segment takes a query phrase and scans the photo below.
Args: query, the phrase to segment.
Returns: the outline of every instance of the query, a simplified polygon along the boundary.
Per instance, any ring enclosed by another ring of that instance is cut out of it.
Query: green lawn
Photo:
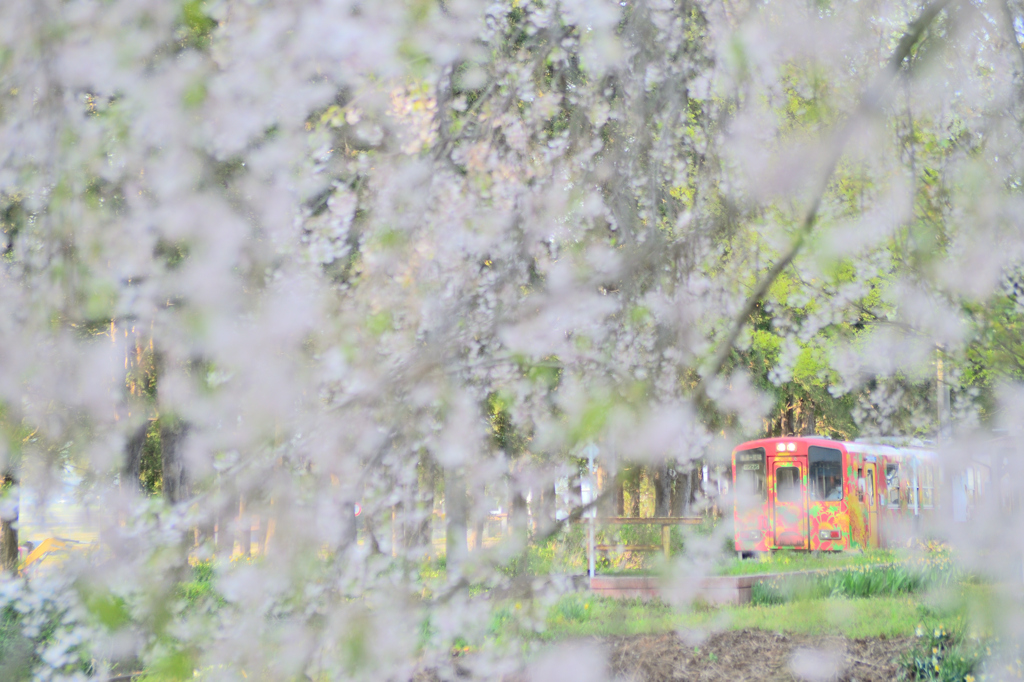
[[[833,598],[766,606],[736,606],[688,611],[675,611],[664,604],[633,601],[623,603],[609,598],[593,598],[582,600],[584,615],[574,605],[567,609],[561,602],[554,607],[546,622],[546,629],[538,636],[546,641],[580,637],[643,634],[690,628],[738,629],[751,628],[788,632],[841,634],[853,638],[880,636],[893,637],[913,635],[916,627],[926,616],[913,598],[880,597],[868,599]],[[582,598],[568,597],[569,603]]]
[[[565,596],[550,608],[545,619],[545,629],[536,636],[547,641],[593,636],[627,635],[662,632],[686,628],[739,629],[750,628],[796,633],[844,635],[851,638],[913,636],[918,626],[933,627],[940,624],[952,631],[965,635],[969,629],[986,631],[987,626],[977,621],[985,616],[976,608],[991,601],[990,588],[978,585],[952,587],[939,595],[914,595],[798,600],[782,604],[729,606],[717,608],[677,609],[661,601],[623,600],[579,594]]]
[[[821,570],[831,568],[866,565],[887,564],[900,560],[900,555],[896,550],[876,549],[863,552],[822,553],[817,555],[812,553],[789,551],[778,551],[763,556],[759,559],[750,559],[742,560],[735,557],[726,563],[716,572],[720,575],[748,575],[810,570]]]

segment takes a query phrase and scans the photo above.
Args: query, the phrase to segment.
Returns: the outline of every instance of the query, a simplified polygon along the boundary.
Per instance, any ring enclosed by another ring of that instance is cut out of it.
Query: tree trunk
[[[604,493],[608,486],[613,484],[608,471],[604,466],[597,465],[594,477],[595,488],[594,493],[595,497]],[[610,496],[603,500],[598,507],[597,514],[602,517],[606,517],[615,515],[615,500]]]
[[[667,463],[661,463],[653,468],[653,480],[655,492],[655,510],[654,515],[657,517],[669,516],[670,486]]]
[[[196,530],[196,546],[200,546],[207,542],[213,542],[215,535],[215,521],[208,521],[198,526]]]
[[[265,523],[261,528],[261,536],[260,551],[263,556],[267,556],[268,552],[269,544],[274,535],[275,525],[275,519],[271,516],[267,516]],[[355,527],[353,523],[352,525],[353,529]]]
[[[397,503],[391,507],[392,556],[397,557],[407,554],[413,543],[413,529],[409,521],[410,510],[414,508],[413,500],[409,498],[409,491],[406,487],[402,496],[405,500]]]
[[[556,520],[557,500],[557,495],[553,485],[547,484],[540,487],[539,514],[539,525],[542,532],[550,532]]]
[[[148,420],[142,423],[132,434],[127,441],[125,449],[126,459],[119,486],[122,491],[140,492],[141,488],[140,481],[142,457],[148,433],[149,424]]]
[[[469,550],[477,550],[483,548],[483,538],[485,534],[486,526],[486,521],[478,518],[471,524],[471,529],[467,533],[467,546]]]
[[[190,488],[183,457],[183,447],[187,434],[187,425],[176,419],[162,420],[160,429],[163,491],[168,501],[173,504],[190,498]]]
[[[792,404],[787,404],[782,417],[782,431],[781,436],[786,437],[793,436],[796,430],[794,420],[794,408]]]
[[[623,477],[621,472],[615,476],[614,481],[615,490],[613,494],[614,500],[614,508],[615,516],[621,517],[625,516],[625,491]]]
[[[238,523],[237,527],[241,556],[246,557],[251,556],[251,551],[252,523],[251,514],[247,513],[245,496],[240,496],[240,503],[238,509]]]
[[[687,516],[692,514],[692,504],[694,500],[694,495],[695,487],[694,482],[697,475],[695,468],[690,464],[683,480],[683,488],[681,498],[681,515]]]
[[[640,503],[641,473],[640,468],[635,466],[629,468],[625,473],[624,490],[629,493],[630,499],[629,516],[636,518],[640,516]]]
[[[513,537],[525,544],[528,539],[528,524],[529,520],[527,510],[527,503],[525,497],[520,490],[516,489],[511,496],[509,512],[510,527],[510,531]]]
[[[800,435],[808,436],[816,434],[816,418],[814,406],[808,399],[807,401],[801,400],[799,409],[798,431]]]
[[[457,569],[462,564],[468,553],[467,530],[467,493],[464,478],[459,470],[452,468],[446,468],[443,473],[444,477],[445,497],[444,502],[446,522],[446,565],[449,570]]]
[[[17,573],[19,561],[17,524],[19,515],[19,493],[17,489],[17,481],[12,473],[6,472],[0,479],[0,500],[4,507],[3,513],[0,517],[0,565],[3,569],[12,573]]]
[[[428,555],[433,555],[433,513],[435,501],[436,467],[428,457],[422,456],[418,480],[419,490],[418,501],[421,513],[416,542],[418,546],[423,548]]]
[[[233,553],[236,536],[235,518],[241,503],[239,494],[232,494],[229,498],[226,506],[220,509],[217,521],[216,544],[216,552],[218,556],[230,558]]]
[[[214,528],[215,528],[213,537],[214,551],[217,556],[224,556],[224,547],[226,543],[226,528],[224,514],[218,513],[217,517],[214,524]]]
[[[391,557],[397,557],[400,552],[401,547],[400,526],[401,525],[400,518],[399,505],[392,505],[390,509],[391,552]]]
[[[362,516],[363,520],[363,527],[367,543],[372,554],[382,554],[381,547],[376,535],[377,531],[377,525],[373,514],[364,511]]]
[[[673,482],[671,498],[671,514],[674,516],[685,516],[687,498],[689,491],[689,473],[677,464],[676,473]]]

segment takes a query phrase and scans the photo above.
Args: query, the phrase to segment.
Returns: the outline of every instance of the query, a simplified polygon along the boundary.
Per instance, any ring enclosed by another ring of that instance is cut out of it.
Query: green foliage
[[[562,598],[556,603],[549,613],[547,620],[553,625],[572,623],[584,623],[590,620],[591,616],[590,609],[590,599],[579,595],[571,595]]]
[[[168,646],[158,655],[147,669],[145,679],[151,682],[165,682],[192,679],[195,662],[192,656],[186,651],[174,646]]]
[[[150,420],[148,424],[140,462],[140,488],[150,494],[156,494],[162,492],[162,458],[160,424],[160,420]]]
[[[755,308],[745,348],[734,351],[733,360],[749,372],[756,386],[774,398],[774,405],[768,414],[767,435],[783,435],[791,429],[798,432],[811,429],[813,416],[813,432],[834,437],[849,438],[858,435],[852,412],[856,399],[854,395],[835,391],[836,373],[831,364],[838,346],[854,338],[859,334],[853,325],[844,322],[825,326],[810,336],[797,333],[821,307],[829,305],[820,298],[829,296],[845,273],[838,271],[832,282],[806,282],[785,272],[775,282],[766,301]],[[786,419],[795,421],[791,427]]]
[[[539,546],[532,544],[527,547],[524,552],[518,553],[503,565],[499,567],[499,571],[507,577],[513,578],[525,575],[536,576],[550,575],[553,571],[557,572],[558,554],[559,547],[556,540],[551,540]]]
[[[117,630],[129,622],[130,616],[127,604],[123,597],[106,592],[96,592],[86,596],[85,604],[91,615],[99,621],[107,630]]]
[[[531,542],[522,553],[517,554],[499,568],[502,574],[510,578],[526,575],[537,576],[578,573],[586,569],[586,540],[585,527],[581,524],[571,524],[567,529],[539,544]]]
[[[23,206],[21,197],[0,196],[0,229],[3,233],[2,255],[5,261],[10,262],[14,257],[14,241],[24,228],[30,216]]]
[[[982,659],[980,642],[965,642],[963,637],[948,630],[941,624],[929,627],[921,623],[916,629],[914,646],[902,656],[900,662],[903,679],[951,682],[973,681],[973,675],[980,667]]]
[[[563,369],[561,364],[556,356],[549,356],[538,362],[532,362],[524,356],[516,356],[515,361],[523,375],[532,382],[545,387],[550,391],[556,389],[560,381]]]
[[[974,332],[961,357],[947,356],[947,361],[958,374],[958,378],[953,387],[961,392],[977,394],[976,403],[980,408],[982,419],[989,420],[994,416],[995,400],[995,391],[1003,381],[1019,382],[1024,380],[1024,308],[1021,304],[1024,295],[1018,295],[1019,284],[1014,283],[1014,295],[998,294],[983,302],[964,303],[963,308]],[[1021,278],[1019,272],[1014,278],[1017,283]]]
[[[58,598],[36,594],[31,599],[14,603],[9,602],[0,607],[0,682],[18,682],[33,678],[32,672],[43,667],[43,655],[49,645],[60,639],[64,626],[75,621],[75,617],[70,616],[67,605]],[[54,666],[69,674],[88,673],[92,661],[86,649],[88,643],[74,644],[65,651],[64,662]]]
[[[191,579],[178,585],[178,595],[184,601],[186,609],[191,609],[206,604],[213,604],[221,607],[227,602],[214,590],[214,561],[202,561],[194,563],[190,566]]]
[[[179,21],[178,40],[181,48],[190,48],[204,50],[209,47],[213,30],[217,25],[216,21],[207,14],[207,3],[203,0],[187,0],[182,5]]]
[[[182,104],[187,109],[194,109],[198,107],[205,101],[207,94],[207,88],[205,83],[201,81],[196,81],[187,87],[182,94]]]
[[[515,428],[510,409],[513,398],[510,394],[503,392],[494,392],[488,395],[486,409],[492,432],[491,436],[494,446],[510,457],[518,456],[526,450],[528,438]]]
[[[162,239],[157,242],[154,251],[154,255],[158,260],[162,260],[170,271],[179,267],[186,259],[190,252],[190,246],[185,242],[181,241],[173,242]]]
[[[32,669],[38,655],[35,649],[35,643],[23,634],[20,623],[21,615],[9,606],[0,611],[0,682],[14,682],[30,678]]]
[[[393,317],[390,311],[386,310],[382,310],[367,317],[366,324],[366,328],[369,333],[376,337],[380,337],[385,333],[392,330],[394,327]]]
[[[615,402],[611,397],[595,397],[588,401],[575,425],[571,430],[570,436],[572,441],[578,443],[588,442],[598,437],[604,428]]]

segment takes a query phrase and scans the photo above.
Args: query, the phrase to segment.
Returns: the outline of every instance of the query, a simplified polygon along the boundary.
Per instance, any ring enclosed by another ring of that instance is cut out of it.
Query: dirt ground
[[[790,635],[757,630],[742,630],[717,633],[695,644],[674,633],[625,637],[608,640],[612,677],[626,682],[713,681],[828,681],[857,682],[891,681],[899,677],[898,658],[912,644],[912,639],[868,639],[852,640],[839,636]]]
[[[840,636],[784,634],[759,630],[722,631],[707,637],[690,637],[676,633],[653,634],[607,638],[593,638],[564,642],[540,656],[524,670],[504,675],[477,669],[474,655],[459,656],[453,670],[443,674],[431,669],[421,669],[413,678],[413,682],[470,682],[476,680],[500,680],[504,682],[588,682],[599,680],[611,682],[890,682],[900,678],[899,657],[913,644],[910,638],[889,639],[875,638],[852,640]],[[607,658],[598,653],[602,648]]]

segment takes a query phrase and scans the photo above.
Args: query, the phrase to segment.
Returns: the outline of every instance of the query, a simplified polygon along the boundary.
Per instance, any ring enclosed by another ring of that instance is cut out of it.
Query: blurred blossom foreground
[[[741,0],[5,0],[0,3],[0,577],[0,680],[351,680],[755,679],[780,673],[796,679],[1018,679],[1024,630],[1024,517],[1024,4],[1019,0],[745,2]],[[934,514],[913,516],[896,548],[814,557],[791,551],[739,561],[733,536],[732,449],[755,438],[818,435],[842,441],[913,444],[934,453]],[[787,571],[796,565],[810,577],[752,587],[755,606],[709,606],[698,593],[704,577]],[[663,600],[624,603],[589,592],[590,557],[597,574],[649,577]],[[664,530],[638,518],[672,517]]]

